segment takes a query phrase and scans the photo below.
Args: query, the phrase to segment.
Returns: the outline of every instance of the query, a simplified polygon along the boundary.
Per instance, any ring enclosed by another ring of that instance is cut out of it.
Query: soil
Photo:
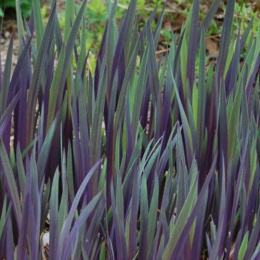
[[[3,69],[7,55],[8,48],[10,41],[11,36],[14,35],[13,55],[13,65],[15,65],[17,59],[18,51],[18,40],[16,35],[15,32],[17,32],[17,28],[16,21],[14,17],[10,16],[11,17],[6,17],[4,21],[2,23],[2,32],[0,37],[1,47],[1,63],[2,69]]]
[[[0,59],[2,70],[3,70],[5,63],[7,55],[9,45],[11,37],[13,36],[13,58],[12,56],[13,63],[12,61],[13,67],[14,67],[17,61],[19,45],[17,30],[16,13],[14,9],[6,9],[5,11],[5,15],[4,19],[0,20],[0,41],[1,45],[0,48],[1,54]],[[57,11],[60,12],[64,9],[65,1],[66,0],[57,0]],[[41,1],[42,5],[50,6],[50,4],[51,0],[43,0]]]

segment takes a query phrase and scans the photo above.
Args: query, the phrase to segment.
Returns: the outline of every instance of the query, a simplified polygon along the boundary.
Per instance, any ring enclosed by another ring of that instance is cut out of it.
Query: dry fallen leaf
[[[210,38],[206,38],[206,50],[208,51],[208,55],[212,57],[214,57],[218,56],[219,51],[219,47],[217,43],[213,40]]]

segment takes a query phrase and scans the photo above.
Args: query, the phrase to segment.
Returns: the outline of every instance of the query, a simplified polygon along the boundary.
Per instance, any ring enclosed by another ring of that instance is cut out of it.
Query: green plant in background
[[[86,33],[86,47],[89,51],[88,63],[88,67],[92,73],[94,72],[96,56],[98,49],[99,49],[101,40],[105,29],[106,23],[108,16],[108,10],[106,1],[98,0],[93,0],[87,3],[86,10],[84,15],[86,23],[87,28]],[[163,7],[163,2],[158,0],[149,1],[147,4],[145,0],[140,0],[142,1],[137,1],[137,12],[142,19],[139,24],[139,29],[144,25],[144,21],[148,18],[151,11],[156,7],[159,9],[158,12],[159,14]],[[126,14],[129,5],[131,1],[129,0],[122,0],[117,2],[117,11],[115,15],[115,18],[118,22],[124,18]],[[63,11],[58,14],[60,26],[63,31],[65,27],[65,11]],[[42,8],[42,14],[44,18],[47,14],[45,5]],[[156,25],[156,21],[152,21],[152,28],[154,29]],[[81,5],[75,4],[76,11],[78,11]],[[169,40],[169,32],[166,29],[165,36],[168,36],[167,40]]]
[[[236,4],[235,7],[235,21],[236,21],[233,25],[233,31],[237,32],[239,28],[240,31],[244,31],[245,30],[252,19],[254,20],[254,22],[252,26],[252,31],[256,33],[257,31],[258,22],[260,21],[260,17],[259,12],[255,12],[252,8],[252,5],[249,5],[245,3],[240,3],[242,4]]]
[[[32,0],[21,0],[21,11],[22,15],[26,17],[27,19],[30,16],[32,4]],[[1,0],[0,3],[0,16],[1,18],[4,14],[4,9],[7,8],[14,8],[15,10],[16,5],[16,1],[14,0]]]

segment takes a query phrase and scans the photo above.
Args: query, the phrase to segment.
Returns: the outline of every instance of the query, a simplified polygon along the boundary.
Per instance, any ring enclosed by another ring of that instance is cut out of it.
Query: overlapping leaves
[[[85,0],[75,18],[70,9],[74,8],[73,0],[66,0],[66,22],[64,36],[61,32],[53,0],[50,18],[45,28],[41,19],[39,0],[34,0],[31,20],[23,25],[18,15],[20,47],[19,59],[12,73],[12,40],[10,45],[4,72],[0,71],[0,157],[1,161],[0,184],[0,257],[8,259],[41,259],[43,249],[40,238],[46,231],[50,233],[49,253],[50,259],[227,259],[257,259],[260,253],[259,188],[260,173],[259,94],[259,78],[258,73],[260,61],[260,29],[255,39],[250,33],[251,23],[245,33],[231,34],[234,0],[228,1],[221,39],[219,59],[206,67],[205,33],[220,1],[215,1],[203,21],[199,22],[199,0],[194,1],[186,23],[179,38],[173,34],[169,52],[160,58],[156,52],[163,17],[161,13],[154,31],[150,27],[156,16],[155,10],[141,31],[138,30],[138,19],[135,12],[137,0],[132,0],[125,18],[118,26],[114,17],[118,2],[108,3],[109,17],[97,59],[94,75],[87,71],[86,22],[84,18]],[[32,37],[36,33],[36,42]]]

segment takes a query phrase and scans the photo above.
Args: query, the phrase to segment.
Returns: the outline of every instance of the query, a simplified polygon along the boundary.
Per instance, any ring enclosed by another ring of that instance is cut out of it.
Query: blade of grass
[[[22,213],[20,204],[20,200],[18,192],[18,187],[17,187],[13,171],[7,154],[6,149],[2,140],[1,138],[0,140],[0,156],[3,168],[3,172],[4,178],[6,183],[5,184],[8,191],[9,197],[10,197],[15,216],[16,222],[19,228],[22,218]]]
[[[63,252],[65,249],[67,238],[68,234],[69,236],[69,231],[71,227],[73,219],[75,215],[79,202],[88,183],[98,167],[100,166],[101,160],[99,160],[92,168],[86,176],[79,188],[72,204],[69,213],[68,217],[64,223],[63,224],[58,243],[56,257],[55,259],[62,259]]]
[[[73,25],[72,26],[65,45],[63,48],[63,55],[60,55],[56,71],[54,75],[54,79],[52,82],[50,89],[49,101],[48,108],[47,128],[48,130],[55,116],[55,114],[62,104],[63,92],[64,92],[65,84],[69,68],[71,63],[70,64],[71,57],[80,25],[83,17],[86,5],[87,0],[84,0],[81,6],[77,16]]]

